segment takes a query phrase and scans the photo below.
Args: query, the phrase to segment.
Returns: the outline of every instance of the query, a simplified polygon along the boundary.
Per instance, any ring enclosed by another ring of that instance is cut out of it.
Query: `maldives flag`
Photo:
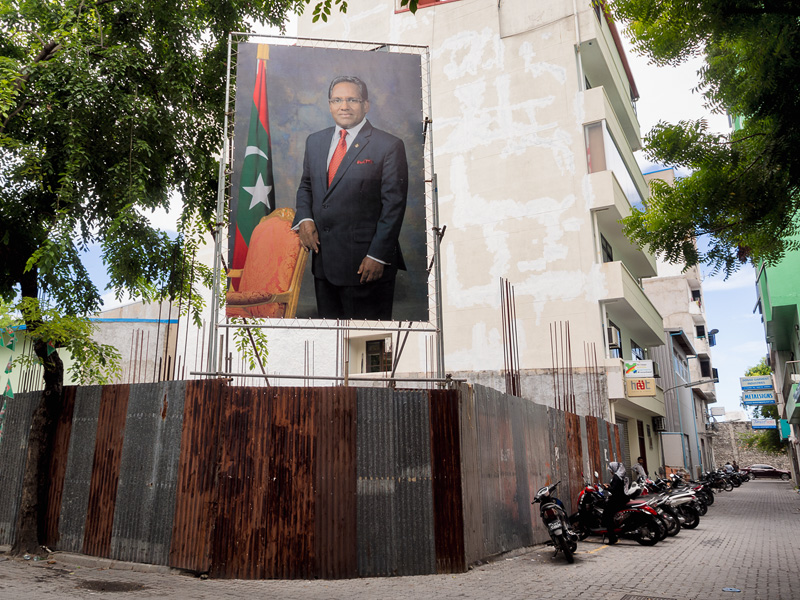
[[[257,70],[247,142],[244,159],[241,165],[241,176],[238,192],[238,199],[233,217],[235,221],[235,237],[231,268],[236,269],[243,268],[251,235],[255,227],[263,217],[275,209],[275,199],[274,195],[266,81],[266,67],[269,54],[269,45],[259,43],[257,51]],[[232,281],[234,289],[238,289],[239,280],[235,277]]]

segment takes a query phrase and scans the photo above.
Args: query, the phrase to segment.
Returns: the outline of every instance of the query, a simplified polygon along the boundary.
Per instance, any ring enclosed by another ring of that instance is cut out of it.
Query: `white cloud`
[[[160,207],[151,212],[143,212],[144,216],[148,219],[152,226],[160,230],[170,233],[178,233],[177,223],[181,213],[182,205],[181,195],[176,192],[171,195],[169,209],[165,209]]]
[[[749,265],[745,265],[725,281],[723,274],[718,274],[706,277],[703,282],[703,288],[704,292],[723,292],[738,289],[755,289],[755,274],[753,268]]]

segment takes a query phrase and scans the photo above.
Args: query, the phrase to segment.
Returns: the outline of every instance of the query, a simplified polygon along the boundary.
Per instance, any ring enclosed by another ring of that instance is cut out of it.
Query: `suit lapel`
[[[338,183],[346,173],[357,157],[364,149],[368,145],[372,131],[372,127],[369,121],[367,120],[345,155],[345,156],[337,170],[333,180],[326,194],[327,197],[337,187]]]

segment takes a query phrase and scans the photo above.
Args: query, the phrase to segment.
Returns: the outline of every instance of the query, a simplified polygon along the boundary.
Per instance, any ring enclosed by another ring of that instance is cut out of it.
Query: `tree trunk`
[[[38,406],[33,415],[29,435],[27,457],[23,479],[23,486],[18,515],[15,539],[11,553],[16,556],[27,554],[46,554],[42,547],[45,542],[46,522],[49,493],[49,471],[58,420],[63,403],[63,383],[64,369],[63,364],[57,352],[52,352],[48,357],[46,340],[34,340],[34,350],[44,366],[44,380],[45,386]],[[38,290],[23,289],[23,295],[36,298]],[[36,323],[25,323],[29,331],[35,331]]]

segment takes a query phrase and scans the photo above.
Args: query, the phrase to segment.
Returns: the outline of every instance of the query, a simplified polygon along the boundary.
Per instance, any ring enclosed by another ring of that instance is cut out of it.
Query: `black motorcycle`
[[[538,489],[532,504],[540,504],[540,515],[544,524],[548,531],[555,549],[554,556],[561,552],[569,563],[574,563],[574,553],[577,548],[578,535],[571,530],[568,517],[561,501],[554,496],[553,492],[560,482]]]

